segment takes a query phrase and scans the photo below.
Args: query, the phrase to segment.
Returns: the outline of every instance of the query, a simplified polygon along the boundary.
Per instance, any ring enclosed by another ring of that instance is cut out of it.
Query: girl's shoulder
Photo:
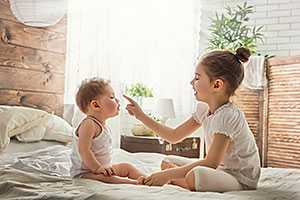
[[[208,114],[209,110],[209,105],[204,102],[198,102],[196,106],[196,108],[194,112],[192,113],[193,119],[194,117],[194,120],[200,124],[202,123],[204,119]]]
[[[218,132],[226,135],[233,139],[239,134],[245,125],[246,121],[244,114],[237,106],[232,103],[230,103],[227,105],[221,110],[212,117],[211,120],[213,120],[213,124],[211,132],[214,133]]]
[[[217,113],[216,114],[216,119],[219,120],[223,121],[223,122],[232,124],[233,123],[240,123],[244,121],[245,120],[245,116],[243,112],[240,110],[238,106],[233,103],[230,102],[221,110]]]

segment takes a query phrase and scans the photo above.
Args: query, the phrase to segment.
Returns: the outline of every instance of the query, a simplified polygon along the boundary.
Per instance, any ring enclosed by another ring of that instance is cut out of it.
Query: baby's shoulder
[[[80,125],[78,126],[77,131],[78,136],[82,133],[86,135],[87,134],[92,136],[93,138],[97,136],[102,132],[102,128],[91,119],[87,118],[85,118],[85,119],[81,121]]]

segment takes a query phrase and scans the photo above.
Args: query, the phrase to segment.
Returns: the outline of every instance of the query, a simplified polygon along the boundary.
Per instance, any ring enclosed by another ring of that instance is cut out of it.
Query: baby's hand
[[[98,174],[103,174],[105,176],[110,176],[115,175],[114,169],[111,167],[106,167],[100,166],[96,171],[95,173]]]
[[[137,184],[140,185],[144,185],[144,182],[146,178],[147,177],[141,176],[137,178]]]

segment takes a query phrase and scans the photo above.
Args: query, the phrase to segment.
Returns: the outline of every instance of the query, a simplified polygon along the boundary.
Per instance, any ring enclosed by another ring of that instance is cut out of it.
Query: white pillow
[[[15,136],[20,142],[34,142],[42,140],[44,138],[46,129],[44,126],[38,126],[31,128],[31,129],[24,132],[20,134]]]
[[[10,137],[12,137],[19,134],[29,130],[35,127],[44,123],[48,120],[48,113],[44,111],[36,109],[26,107],[18,106],[8,106],[0,105],[0,150],[2,150],[8,145],[10,141]]]
[[[77,127],[80,123],[85,117],[86,115],[82,112],[80,110],[76,105],[74,109],[74,114],[72,120],[72,127],[77,128]]]
[[[45,140],[51,140],[67,143],[72,141],[72,137],[73,129],[65,120],[58,116],[51,114],[48,121],[45,125],[46,129],[45,134],[43,138]]]

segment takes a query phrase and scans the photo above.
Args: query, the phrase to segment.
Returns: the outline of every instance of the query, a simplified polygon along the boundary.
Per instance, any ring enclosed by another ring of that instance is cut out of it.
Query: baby
[[[142,182],[144,176],[140,171],[130,164],[124,163],[112,164],[112,142],[111,131],[106,124],[106,120],[118,115],[120,106],[118,98],[115,98],[114,92],[108,81],[101,79],[95,78],[83,81],[76,95],[76,103],[79,108],[86,116],[81,122],[75,130],[74,135],[71,158],[72,164],[70,172],[72,177],[78,177],[102,181],[106,183],[125,184],[137,184]]]

